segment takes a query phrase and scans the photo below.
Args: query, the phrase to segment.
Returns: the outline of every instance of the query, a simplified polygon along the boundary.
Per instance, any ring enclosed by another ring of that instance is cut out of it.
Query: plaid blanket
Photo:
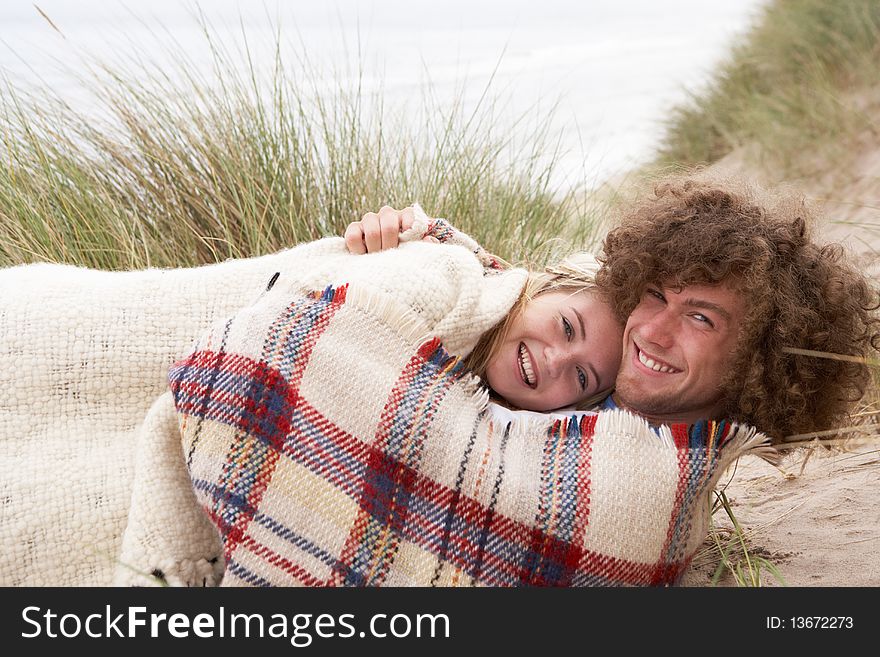
[[[350,285],[297,295],[269,292],[255,304],[214,327],[169,374],[189,472],[196,495],[221,535],[226,563],[223,585],[389,586],[468,585],[509,586],[655,585],[676,583],[706,534],[709,514],[708,495],[724,468],[743,452],[764,442],[760,433],[724,422],[662,427],[657,434],[641,419],[618,410],[555,420],[549,416],[501,423],[488,411],[486,391],[407,310],[367,288]]]

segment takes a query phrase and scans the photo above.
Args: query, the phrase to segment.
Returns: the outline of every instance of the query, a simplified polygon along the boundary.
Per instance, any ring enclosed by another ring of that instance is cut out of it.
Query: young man
[[[863,275],[845,263],[840,245],[819,246],[810,239],[803,203],[779,198],[775,207],[766,207],[735,185],[696,179],[676,179],[656,186],[655,194],[631,207],[622,224],[606,237],[597,284],[626,322],[623,357],[615,391],[605,406],[626,408],[658,423],[727,418],[755,426],[777,443],[791,435],[839,427],[869,385],[871,374],[865,358],[876,358],[880,347],[880,320],[877,316],[878,296]]]

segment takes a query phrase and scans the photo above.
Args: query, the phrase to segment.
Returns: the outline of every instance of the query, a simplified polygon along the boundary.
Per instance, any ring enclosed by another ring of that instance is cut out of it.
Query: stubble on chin
[[[634,391],[626,386],[617,385],[613,397],[618,405],[641,415],[648,416],[652,416],[659,415],[670,408],[670,400],[664,395],[649,395],[644,393],[644,391]]]
[[[674,408],[681,402],[677,395],[668,390],[655,390],[643,378],[632,372],[627,372],[618,377],[613,397],[619,405],[646,417],[662,416],[668,413],[670,409]]]

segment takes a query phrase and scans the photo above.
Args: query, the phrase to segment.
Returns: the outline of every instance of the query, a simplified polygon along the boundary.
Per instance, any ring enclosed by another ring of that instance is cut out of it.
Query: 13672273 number
[[[838,629],[853,629],[854,625],[853,617],[847,616],[792,616],[788,617],[770,616],[766,616],[766,629],[775,630],[797,629],[795,630],[827,629],[831,630]]]
[[[845,616],[794,616],[789,618],[791,629],[853,629],[853,618]]]

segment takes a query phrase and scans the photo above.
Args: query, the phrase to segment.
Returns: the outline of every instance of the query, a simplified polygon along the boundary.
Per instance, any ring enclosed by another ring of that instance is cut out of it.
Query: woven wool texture
[[[517,269],[484,277],[487,257],[465,238],[456,242],[467,247],[412,243],[395,251],[366,256],[349,256],[341,238],[330,238],[268,256],[191,269],[110,273],[42,263],[0,270],[0,376],[5,394],[0,398],[0,585],[95,585],[156,583],[155,570],[170,584],[214,583],[222,572],[217,533],[197,505],[184,464],[176,415],[166,386],[169,365],[191,351],[193,341],[219,318],[228,316],[260,297],[275,272],[281,279],[320,288],[341,280],[362,281],[397,296],[461,354],[469,352],[479,335],[504,316],[520,292],[526,273]],[[449,226],[421,216],[406,239],[413,239]]]
[[[174,365],[169,374],[194,491],[222,537],[226,569],[222,585],[391,586],[654,585],[675,583],[707,533],[708,495],[727,463],[765,440],[752,430],[723,422],[663,427],[657,436],[641,418],[617,410],[561,421],[545,416],[523,422],[499,423],[487,410],[487,394],[421,321],[385,294],[353,284],[302,295],[276,288],[251,307],[218,324],[202,338],[190,356]]]
[[[151,403],[167,388],[167,368],[216,317],[231,313],[252,300],[264,289],[271,274],[291,263],[289,253],[189,270],[110,273],[45,263],[0,270],[0,376],[4,393],[0,399],[0,580],[3,585],[106,585],[112,583],[135,477],[137,447]],[[207,529],[196,524],[195,533],[205,539]],[[154,508],[163,509],[164,492],[155,501]]]

